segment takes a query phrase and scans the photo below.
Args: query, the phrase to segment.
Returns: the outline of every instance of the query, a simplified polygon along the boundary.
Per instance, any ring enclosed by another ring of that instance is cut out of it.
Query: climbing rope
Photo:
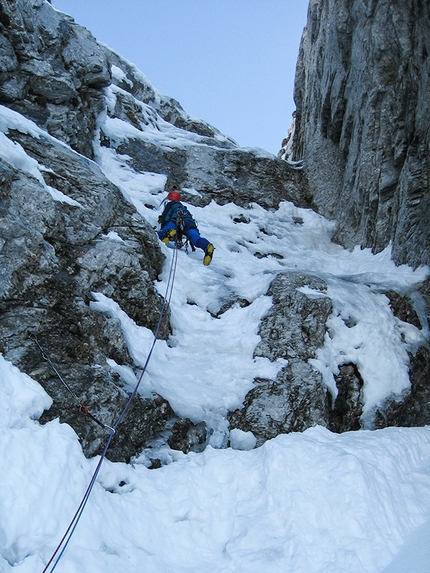
[[[67,529],[54,552],[45,567],[42,573],[46,573],[51,565],[50,573],[54,571],[56,567],[63,555],[72,537],[82,515],[91,493],[102,465],[115,433],[119,425],[123,419],[137,393],[153,352],[160,331],[169,307],[172,295],[177,265],[177,257],[178,249],[176,248],[172,257],[166,291],[157,326],[154,334],[153,341],[137,383],[125,406],[111,430],[105,446],[86,491]]]
[[[81,402],[76,394],[73,390],[66,382],[60,374],[54,364],[46,353],[40,344],[36,336],[32,333],[30,333],[29,336],[35,343],[38,347],[41,353],[43,359],[47,361],[49,365],[53,370],[65,387],[69,392],[75,400],[77,404],[79,412],[83,414],[91,419],[100,426],[106,430],[111,431],[113,428],[105,424],[96,418],[90,411],[88,407],[81,403]]]
[[[81,406],[81,403],[75,392],[72,389],[65,381],[60,374],[53,363],[40,344],[36,336],[32,333],[30,333],[29,336],[37,345],[41,353],[43,359],[46,360],[55,373],[66,388],[74,398],[78,405]]]

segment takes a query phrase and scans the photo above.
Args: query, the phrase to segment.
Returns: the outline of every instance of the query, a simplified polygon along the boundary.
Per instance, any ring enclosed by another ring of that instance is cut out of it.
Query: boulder
[[[280,372],[275,380],[257,379],[255,387],[246,395],[243,408],[229,414],[230,427],[252,432],[256,438],[258,446],[281,433],[300,431],[319,424],[327,426],[330,413],[330,406],[326,388],[323,383],[321,373],[315,370],[309,363],[309,359],[315,357],[316,350],[323,346],[327,319],[332,310],[332,304],[326,293],[326,284],[320,278],[294,273],[282,273],[272,283],[267,293],[273,297],[273,306],[262,320],[260,331],[261,341],[256,347],[254,355],[268,358],[273,361],[279,358],[285,359],[288,363]],[[301,291],[302,287],[308,287],[322,294],[311,298]]]

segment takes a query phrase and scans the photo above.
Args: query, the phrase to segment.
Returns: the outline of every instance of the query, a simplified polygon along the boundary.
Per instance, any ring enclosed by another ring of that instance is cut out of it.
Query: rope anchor
[[[90,418],[96,423],[100,426],[109,431],[115,433],[115,429],[105,424],[100,421],[93,415],[91,413],[88,407],[84,405],[80,405],[79,407],[79,411]]]

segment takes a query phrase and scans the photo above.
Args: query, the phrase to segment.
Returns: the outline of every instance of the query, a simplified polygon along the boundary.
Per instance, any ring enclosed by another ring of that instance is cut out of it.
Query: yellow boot
[[[177,230],[173,228],[168,231],[167,232],[165,236],[163,237],[162,242],[166,244],[166,246],[169,242],[170,241],[174,241],[177,233],[176,231]]]
[[[213,244],[210,243],[206,249],[203,261],[203,264],[207,266],[209,265],[211,261],[213,256],[214,248]]]

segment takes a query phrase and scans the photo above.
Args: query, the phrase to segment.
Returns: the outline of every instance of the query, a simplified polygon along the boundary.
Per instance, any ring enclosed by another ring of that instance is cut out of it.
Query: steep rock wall
[[[294,159],[305,159],[311,195],[320,212],[338,222],[337,240],[349,248],[357,244],[379,251],[392,242],[394,261],[415,266],[430,263],[430,197],[429,186],[430,164],[430,117],[429,113],[430,75],[430,7],[428,2],[419,0],[310,0],[308,20],[302,39],[295,80],[296,123],[293,144]]]

